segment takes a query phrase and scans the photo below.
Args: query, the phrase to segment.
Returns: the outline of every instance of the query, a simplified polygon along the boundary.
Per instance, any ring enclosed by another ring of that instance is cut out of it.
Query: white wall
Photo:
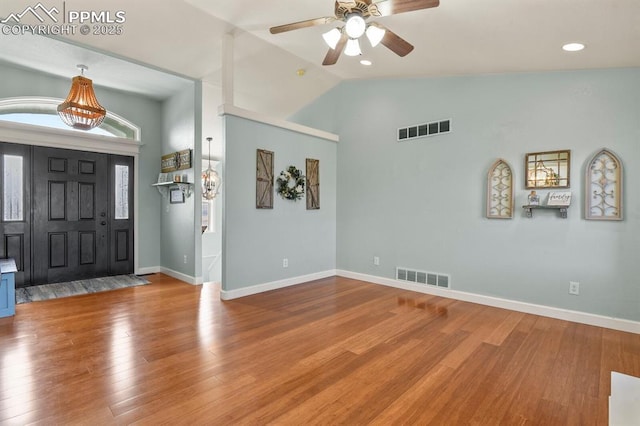
[[[336,158],[337,144],[334,142],[234,116],[226,115],[224,119],[225,143],[225,181],[223,191],[224,208],[223,255],[223,274],[222,278],[223,294],[264,284],[334,270],[336,255]],[[297,201],[283,200],[275,194],[273,210],[256,209],[256,149],[266,149],[274,152],[274,172],[276,176],[291,164],[304,172],[306,157],[320,160],[320,192],[321,208],[317,210],[306,210],[305,198]],[[282,262],[285,257],[289,260],[289,268],[283,268]]]
[[[339,134],[338,157],[337,268],[392,279],[397,265],[452,274],[451,289],[631,320],[640,320],[640,261],[640,193],[635,186],[640,180],[640,69],[612,70],[345,82],[294,116],[295,121]],[[535,212],[532,219],[526,218],[520,206],[525,204],[528,191],[524,189],[524,153],[560,149],[571,149],[571,188],[574,198],[566,220],[551,212]],[[625,220],[621,222],[599,222],[583,220],[583,178],[586,159],[605,146],[618,154],[625,167]],[[498,158],[505,158],[514,168],[516,183],[516,214],[513,220],[489,220],[484,217],[487,168]],[[442,119],[452,119],[451,134],[396,143],[397,128]],[[580,296],[568,295],[569,280],[580,282]],[[373,265],[373,256],[380,256],[380,266]]]
[[[183,274],[176,276],[195,283],[196,275],[196,261],[199,265],[201,260],[196,252],[195,209],[196,199],[199,204],[199,195],[197,191],[190,197],[186,198],[184,204],[171,204],[168,197],[163,197],[161,203],[161,228],[157,230],[161,236],[161,266],[165,268],[165,272]],[[199,152],[194,143],[196,136],[196,90],[195,85],[191,84],[182,91],[164,102],[162,111],[163,115],[162,155],[186,149],[194,150],[191,169],[179,171],[173,173],[187,174],[190,182],[194,181],[195,176],[199,176],[200,162],[193,160],[199,158]],[[158,174],[160,170],[160,158],[157,158]]]

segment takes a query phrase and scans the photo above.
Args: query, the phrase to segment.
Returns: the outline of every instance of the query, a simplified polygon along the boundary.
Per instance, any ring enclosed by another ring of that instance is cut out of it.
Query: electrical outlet
[[[184,255],[183,261],[186,265],[187,261],[187,255]]]
[[[375,266],[379,266],[380,262],[380,258],[378,256],[374,256],[373,259],[373,263]]]
[[[569,294],[574,295],[579,295],[579,282],[576,282],[570,281],[569,286]]]
[[[288,268],[288,258],[284,258],[282,262],[283,269],[284,268]]]

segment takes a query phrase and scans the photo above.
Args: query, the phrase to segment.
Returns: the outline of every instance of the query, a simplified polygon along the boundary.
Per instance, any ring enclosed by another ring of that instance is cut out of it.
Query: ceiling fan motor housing
[[[336,2],[335,9],[335,14],[338,19],[347,20],[350,14],[357,13],[361,15],[364,20],[370,16],[380,16],[376,4],[368,4],[362,1],[354,1],[350,2],[346,1],[347,2]]]

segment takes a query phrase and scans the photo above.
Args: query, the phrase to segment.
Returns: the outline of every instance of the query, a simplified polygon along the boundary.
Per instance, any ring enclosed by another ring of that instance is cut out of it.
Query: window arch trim
[[[44,97],[12,97],[8,98],[0,99],[0,115],[15,113],[21,113],[51,115],[57,115],[57,106],[65,100],[63,99]],[[140,127],[121,116],[109,111],[108,110],[105,119],[99,127],[111,135],[107,137],[112,137],[133,140],[140,143],[141,137],[141,131]],[[44,127],[54,128],[49,126]]]

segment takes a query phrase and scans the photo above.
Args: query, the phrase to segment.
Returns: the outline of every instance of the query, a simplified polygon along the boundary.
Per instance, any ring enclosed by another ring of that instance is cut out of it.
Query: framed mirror
[[[525,188],[529,189],[544,188],[568,188],[570,185],[570,150],[560,150],[558,151],[553,151],[533,153],[527,153],[525,157]]]

